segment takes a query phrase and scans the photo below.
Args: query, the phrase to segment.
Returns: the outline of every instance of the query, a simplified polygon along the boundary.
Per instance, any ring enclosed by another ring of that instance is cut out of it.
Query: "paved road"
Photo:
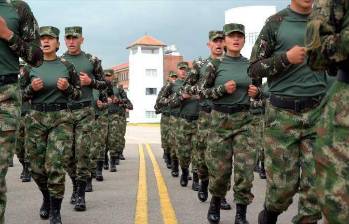
[[[177,223],[184,224],[202,224],[207,223],[206,216],[209,202],[201,203],[197,200],[196,193],[191,190],[191,181],[188,187],[184,188],[179,185],[179,178],[172,178],[162,159],[162,151],[160,145],[159,127],[150,127],[130,126],[127,130],[127,145],[125,153],[126,160],[121,162],[117,173],[104,172],[105,182],[94,182],[94,192],[87,193],[87,212],[73,212],[73,206],[68,203],[71,193],[71,183],[68,177],[66,181],[66,192],[62,207],[62,219],[64,224],[148,224],[173,224]],[[20,165],[15,160],[15,167],[10,168],[7,177],[8,195],[8,204],[6,212],[6,224],[43,224],[48,222],[39,220],[38,212],[41,202],[41,194],[33,182],[23,183],[19,181]],[[265,189],[265,181],[260,180],[258,176],[255,176],[253,191],[255,195],[255,199],[252,205],[248,207],[248,218],[251,224],[257,224],[257,213],[262,209]],[[296,203],[293,203],[288,212],[283,214],[279,219],[279,224],[289,224],[296,213]],[[234,220],[235,207],[232,211],[221,211],[221,224],[231,224]],[[233,203],[232,191],[227,196],[228,202]]]

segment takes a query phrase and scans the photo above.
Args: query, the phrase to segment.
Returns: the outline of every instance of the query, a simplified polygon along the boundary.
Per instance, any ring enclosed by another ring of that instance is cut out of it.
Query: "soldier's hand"
[[[113,101],[109,96],[107,99],[108,104],[111,104]]]
[[[96,102],[98,108],[102,108],[104,105],[104,103],[102,101],[98,100]]]
[[[69,87],[69,83],[67,79],[65,78],[59,78],[57,82],[57,87],[59,90],[63,90],[63,91],[67,89]]]
[[[80,80],[81,86],[89,86],[91,84],[92,80],[88,75],[89,74],[83,73],[85,72],[80,72]]]
[[[258,91],[259,92],[257,87],[253,85],[249,85],[248,92],[248,96],[249,96],[253,98],[254,98],[258,95]]]
[[[5,40],[8,41],[9,41],[12,36],[13,36],[13,32],[9,29],[6,22],[4,18],[0,16],[0,38]]]
[[[117,104],[121,101],[116,97],[115,96],[112,100],[114,101],[111,101],[115,104]]]
[[[184,93],[181,95],[183,99],[187,99],[191,98],[191,95],[186,93]]]
[[[287,51],[287,57],[288,61],[292,64],[302,64],[304,62],[306,55],[306,48],[296,45],[296,46]]]
[[[229,94],[231,94],[236,91],[236,82],[234,80],[230,80],[228,81],[224,84],[226,92]]]
[[[37,91],[41,90],[44,86],[44,85],[43,81],[39,78],[34,78],[31,82],[32,89],[35,91]]]

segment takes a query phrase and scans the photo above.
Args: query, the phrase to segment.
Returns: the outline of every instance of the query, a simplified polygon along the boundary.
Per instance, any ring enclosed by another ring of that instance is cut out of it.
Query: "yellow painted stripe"
[[[148,202],[147,189],[146,168],[145,158],[143,146],[139,143],[139,182],[138,187],[137,200],[135,218],[135,224],[148,224]]]
[[[157,183],[158,191],[160,199],[161,210],[164,224],[178,224],[174,209],[173,207],[169,196],[167,187],[162,175],[158,164],[153,153],[151,148],[149,144],[146,144],[146,148],[152,162],[153,167]]]

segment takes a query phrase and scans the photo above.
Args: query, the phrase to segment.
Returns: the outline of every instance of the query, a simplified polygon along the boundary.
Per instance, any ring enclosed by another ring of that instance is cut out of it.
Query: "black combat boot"
[[[103,161],[97,161],[96,176],[96,180],[99,181],[103,181],[103,179],[104,179],[102,174],[103,168]]]
[[[109,170],[109,161],[108,152],[105,152],[104,165],[104,170]]]
[[[110,172],[117,172],[116,165],[116,157],[111,157],[110,162]]]
[[[193,172],[193,179],[192,186],[192,190],[197,191],[199,190],[199,186],[200,187],[198,174],[195,172]]]
[[[179,168],[178,159],[174,159],[172,160],[171,169],[171,175],[174,177],[178,177],[179,175]]]
[[[265,169],[264,162],[261,162],[261,167],[260,168],[259,175],[261,179],[266,179],[266,173]]]
[[[77,193],[77,198],[74,209],[77,211],[84,211],[86,210],[85,195],[85,194],[87,183],[83,181],[78,181],[77,184],[78,184]]]
[[[270,211],[265,208],[261,211],[258,216],[258,224],[276,224],[277,220],[277,219],[280,214],[279,212]]]
[[[223,210],[231,210],[231,205],[227,202],[225,197],[224,196],[221,200],[221,203],[220,208]]]
[[[240,204],[236,204],[236,209],[235,224],[249,224],[249,223],[246,219],[247,205]]]
[[[61,216],[60,212],[61,208],[61,204],[63,199],[62,198],[58,198],[50,197],[50,224],[62,224],[61,220]]]
[[[220,207],[221,199],[220,197],[212,196],[208,212],[207,217],[208,220],[210,224],[218,224],[220,220]]]
[[[259,173],[260,169],[259,163],[259,159],[257,159],[254,169],[254,172]]]
[[[24,178],[23,177],[24,173],[25,166],[24,168],[25,164],[24,166],[24,161],[23,160],[19,160],[20,164],[21,162],[22,167],[22,171],[20,175],[20,179]]]
[[[76,178],[72,178],[71,176],[72,186],[73,184],[73,190],[70,201],[71,204],[75,204],[77,199],[77,183]]]
[[[182,168],[182,172],[180,180],[180,184],[182,187],[186,187],[188,183],[188,181],[189,169],[187,168]]]
[[[50,198],[49,191],[47,190],[41,190],[43,196],[43,200],[39,213],[41,219],[46,220],[49,218],[50,212]]]
[[[92,192],[93,191],[92,182],[92,177],[88,177],[87,180],[87,184],[85,190],[85,192]]]
[[[118,153],[115,158],[115,165],[120,165],[120,156]]]
[[[208,190],[209,180],[203,180],[200,185],[198,193],[198,198],[201,202],[205,202],[207,200],[208,196]]]
[[[122,152],[119,156],[120,160],[125,160],[125,158]]]
[[[165,162],[168,169],[171,169],[171,157],[170,153],[165,153],[165,158],[166,156]]]
[[[31,174],[29,170],[30,165],[29,164],[31,163],[27,162],[24,162],[23,171],[22,182],[30,182],[31,180]]]
[[[92,179],[96,178],[96,170],[95,170],[91,172],[91,177]]]

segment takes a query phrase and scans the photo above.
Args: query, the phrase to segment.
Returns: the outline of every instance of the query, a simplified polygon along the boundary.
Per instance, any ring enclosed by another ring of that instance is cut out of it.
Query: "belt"
[[[170,112],[170,115],[175,117],[179,117],[179,112]]]
[[[200,108],[200,112],[201,111],[208,113],[211,113],[212,110],[211,106],[200,106],[199,110]]]
[[[226,113],[230,114],[240,112],[247,111],[249,110],[249,106],[248,105],[244,105],[232,106],[220,105],[214,104],[213,106],[213,110],[224,113]]]
[[[76,110],[91,106],[91,101],[85,101],[87,102],[76,103],[72,103],[68,105],[69,109],[74,110]]]
[[[67,109],[68,107],[66,103],[53,103],[49,104],[33,104],[31,105],[31,109],[42,112],[51,112],[63,110]]]
[[[11,74],[0,75],[0,86],[3,86],[9,84],[17,83],[18,79],[18,74],[11,73]]]
[[[341,69],[339,69],[337,75],[337,80],[343,82],[347,83],[348,85],[349,83],[349,74],[348,72]]]
[[[291,110],[295,112],[302,112],[306,110],[306,109],[310,109],[314,108],[319,105],[323,97],[323,95],[311,97],[301,97],[303,98],[295,97],[285,97],[273,95],[271,95],[270,98],[270,102],[274,107]]]
[[[170,116],[172,114],[169,112],[162,112],[162,115],[166,116]]]
[[[190,122],[193,121],[198,120],[198,115],[191,115],[181,114],[178,116]]]

